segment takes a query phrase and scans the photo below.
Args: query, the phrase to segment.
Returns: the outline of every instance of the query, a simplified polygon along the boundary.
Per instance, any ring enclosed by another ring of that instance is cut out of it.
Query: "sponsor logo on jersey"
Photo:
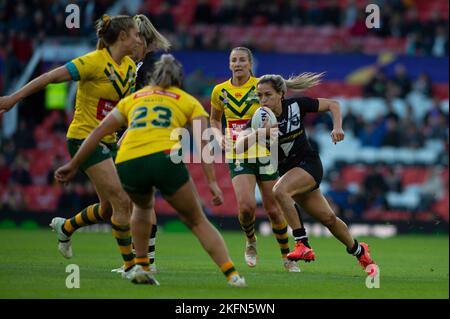
[[[159,90],[152,90],[143,92],[136,93],[133,97],[133,99],[137,99],[146,96],[155,95],[161,95],[170,97],[178,100],[180,97],[180,95],[170,92],[163,91]]]

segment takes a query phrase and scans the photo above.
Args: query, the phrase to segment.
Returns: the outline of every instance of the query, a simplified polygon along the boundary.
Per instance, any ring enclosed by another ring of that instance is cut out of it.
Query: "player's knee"
[[[151,201],[147,201],[149,202],[141,202],[137,203],[137,201],[134,205],[137,207],[142,210],[147,210],[149,211],[153,209],[154,207],[153,202]]]
[[[205,219],[203,215],[199,214],[193,214],[195,215],[184,216],[180,216],[182,221],[188,228],[192,230],[195,227],[201,224],[204,220]]]
[[[246,202],[242,203],[240,203],[239,207],[239,211],[240,219],[244,221],[249,221],[253,220],[256,209],[256,203]]]
[[[120,186],[121,185],[110,185],[107,190],[108,198],[112,206],[114,211],[119,210],[124,211],[128,211],[130,207],[130,200],[128,196]]]
[[[129,212],[129,207],[130,209],[128,198],[125,198],[127,197],[121,195],[117,195],[115,199],[114,198],[115,205],[114,205],[116,209],[125,212]]]
[[[130,223],[131,213],[128,199],[127,197],[120,194],[116,194],[110,198],[110,201],[112,205],[113,209],[113,218],[117,223],[122,224],[128,224]]]
[[[100,214],[104,221],[106,222],[110,221],[112,214],[112,207],[109,203],[105,202],[106,203],[101,202],[100,205]]]
[[[322,224],[328,228],[332,227],[336,222],[336,215],[333,213],[329,213],[327,212],[320,220]]]
[[[281,212],[278,208],[277,206],[273,205],[274,206],[264,207],[264,208],[270,220],[277,220],[281,218],[282,216]]]
[[[283,201],[286,196],[289,196],[287,192],[287,189],[281,184],[277,184],[279,183],[275,184],[272,190],[274,196],[277,201]]]
[[[131,220],[141,223],[150,223],[151,221],[151,210],[149,209],[136,209],[131,215]]]

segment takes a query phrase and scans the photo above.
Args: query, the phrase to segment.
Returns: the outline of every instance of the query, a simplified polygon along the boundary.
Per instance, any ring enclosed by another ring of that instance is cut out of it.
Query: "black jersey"
[[[136,71],[136,78],[135,91],[141,90],[144,86],[148,85],[149,79],[154,69],[154,65],[156,60],[154,53],[150,52],[145,55],[144,59],[137,64]],[[117,132],[117,138],[120,139],[124,133],[128,129],[125,127],[121,127]]]
[[[293,98],[282,100],[282,114],[277,117],[279,133],[278,142],[278,156],[280,168],[294,165],[302,160],[309,153],[314,152],[307,138],[304,126],[304,120],[306,112],[318,112],[319,104],[318,99],[306,97],[301,97],[297,98]]]
[[[147,53],[142,61],[138,63],[137,67],[136,82],[136,90],[134,91],[137,91],[141,89],[148,84],[148,80],[152,73],[154,68],[154,65],[156,61],[154,53],[150,52],[148,53]]]

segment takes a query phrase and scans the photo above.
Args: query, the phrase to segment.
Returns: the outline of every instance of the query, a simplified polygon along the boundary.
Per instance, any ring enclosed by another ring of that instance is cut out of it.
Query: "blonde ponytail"
[[[307,89],[316,85],[319,84],[325,72],[319,73],[320,74],[307,72],[296,76],[292,76],[288,79],[284,81],[287,87],[287,88],[301,91]]]
[[[167,51],[171,46],[170,42],[161,34],[159,33],[148,18],[144,14],[140,14],[133,17],[137,24],[140,33],[144,38],[146,42],[146,46],[152,46],[152,49],[156,50],[161,49]]]
[[[316,73],[311,73],[307,72],[296,76],[291,76],[286,81],[282,76],[273,74],[265,75],[260,77],[257,84],[270,83],[274,89],[278,92],[286,93],[288,88],[291,89],[301,91],[319,84],[324,72],[318,74]]]
[[[173,55],[169,54],[163,54],[160,58],[155,64],[151,79],[150,84],[159,86],[165,89],[171,86],[176,86],[181,88],[183,79],[183,72],[181,63],[175,59]]]

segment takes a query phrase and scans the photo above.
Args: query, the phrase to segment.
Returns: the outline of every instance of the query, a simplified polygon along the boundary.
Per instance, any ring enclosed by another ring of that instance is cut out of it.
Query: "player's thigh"
[[[91,167],[95,165],[108,159],[114,159],[117,153],[117,145],[114,143],[106,143],[100,142],[96,147],[80,166],[80,170],[85,172]],[[72,159],[78,150],[81,146],[85,139],[68,139],[66,143],[67,143],[67,149]]]
[[[89,178],[93,183],[96,189],[98,195],[101,201],[114,201],[112,200],[120,201],[120,204],[124,204],[128,205],[129,201],[128,197],[124,191],[121,186],[120,180],[118,175],[112,158],[109,158],[90,167],[85,171]]]
[[[278,211],[278,205],[274,196],[273,189],[273,188],[277,182],[277,180],[260,181],[261,180],[257,181],[261,196],[264,209],[268,212],[271,212]]]
[[[238,204],[238,207],[242,208],[245,207],[252,209],[256,208],[255,190],[256,182],[256,176],[252,174],[240,174],[232,178],[232,183]]]
[[[199,223],[205,218],[198,195],[196,191],[194,184],[191,179],[177,190],[174,194],[170,195],[165,195],[164,197],[169,203],[177,212],[185,223],[189,226],[192,226]]]
[[[286,194],[291,196],[308,192],[315,188],[317,183],[313,177],[307,172],[303,169],[298,167],[294,167],[287,172],[278,180],[273,189],[275,196],[278,194]]]
[[[150,188],[152,189],[146,194],[136,193],[128,193],[129,196],[134,206],[135,204],[138,208],[145,209],[154,209],[154,188]]]

